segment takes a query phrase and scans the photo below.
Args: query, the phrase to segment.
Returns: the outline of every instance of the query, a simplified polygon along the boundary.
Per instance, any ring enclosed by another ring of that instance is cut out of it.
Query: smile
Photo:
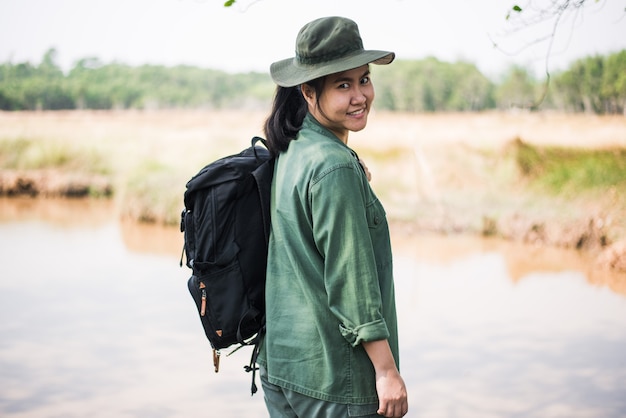
[[[366,109],[364,108],[356,111],[350,112],[349,111],[348,115],[353,116],[357,116],[362,114],[365,113]]]

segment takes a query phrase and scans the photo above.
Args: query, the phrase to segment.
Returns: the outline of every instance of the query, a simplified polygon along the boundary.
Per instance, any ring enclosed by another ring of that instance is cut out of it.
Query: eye
[[[350,87],[349,83],[342,83],[338,85],[338,88],[341,89],[349,89]]]
[[[364,76],[366,77],[361,78],[360,83],[363,85],[369,84],[370,82],[371,81],[369,76]]]

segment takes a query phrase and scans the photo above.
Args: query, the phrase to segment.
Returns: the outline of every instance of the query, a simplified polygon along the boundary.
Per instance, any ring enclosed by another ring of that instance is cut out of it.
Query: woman
[[[272,225],[269,246],[266,293],[266,331],[258,359],[266,404],[271,417],[402,417],[408,410],[406,387],[398,371],[397,325],[389,232],[384,210],[369,185],[366,171],[347,144],[349,132],[365,129],[374,96],[368,64],[390,64],[395,56],[393,52],[364,50],[357,25],[347,18],[328,17],[310,22],[301,29],[296,40],[296,57],[271,64],[270,73],[278,86],[272,110],[265,127],[269,150],[277,157],[272,188],[271,209]]]

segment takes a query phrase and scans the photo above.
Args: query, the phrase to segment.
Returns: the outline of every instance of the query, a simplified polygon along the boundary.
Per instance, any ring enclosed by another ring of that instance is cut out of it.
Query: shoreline
[[[584,219],[567,223],[558,223],[545,219],[524,219],[519,216],[507,222],[501,222],[496,226],[494,220],[483,218],[482,229],[476,229],[474,225],[452,222],[448,216],[431,217],[424,221],[411,221],[404,219],[396,219],[393,214],[389,214],[390,229],[394,239],[405,240],[418,235],[427,235],[443,237],[458,237],[467,236],[477,238],[494,238],[509,242],[527,245],[537,248],[556,248],[574,250],[585,253],[594,259],[593,267],[599,270],[626,275],[626,239],[610,240],[611,230],[604,219],[596,218]],[[46,179],[42,173],[17,175],[13,173],[14,178],[29,178],[28,186],[20,193],[7,194],[4,185],[5,171],[0,171],[0,198],[4,199],[63,200],[76,202],[97,201],[105,201],[112,204],[115,215],[120,221],[138,224],[151,224],[175,228],[175,225],[156,220],[149,220],[133,218],[121,210],[110,192],[110,185],[105,181],[99,182],[108,193],[93,197],[86,193],[75,193],[94,187],[84,182],[78,182],[83,185],[77,188],[76,183],[64,184],[59,181],[44,181],[37,185],[36,179]],[[54,187],[45,190],[50,184]]]
[[[601,265],[626,271],[626,197],[621,190],[623,182],[615,187],[561,192],[537,190],[531,177],[520,175],[513,144],[521,143],[539,147],[562,146],[589,150],[626,149],[626,118],[546,113],[502,112],[439,114],[413,114],[373,112],[367,129],[350,137],[350,145],[366,163],[373,175],[372,186],[383,203],[396,234],[468,235],[499,238],[541,247],[571,248],[597,254]],[[106,111],[0,112],[0,196],[28,196],[40,199],[63,197],[74,199],[109,199],[114,202],[119,217],[125,220],[172,225],[178,224],[185,182],[206,163],[248,147],[251,136],[259,134],[266,112],[250,111]]]

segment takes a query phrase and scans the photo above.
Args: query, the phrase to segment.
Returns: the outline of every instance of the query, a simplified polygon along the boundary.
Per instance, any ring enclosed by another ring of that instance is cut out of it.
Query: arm
[[[398,371],[387,340],[379,340],[368,342],[361,342],[373,365],[376,373],[376,388],[379,399],[379,408],[377,413],[386,417],[403,417],[408,411],[408,402],[406,386]]]
[[[325,263],[324,282],[330,309],[339,321],[341,333],[353,347],[362,344],[375,370],[375,386],[379,401],[379,414],[388,417],[403,417],[408,410],[407,393],[404,382],[399,373],[388,341],[389,331],[382,313],[382,298],[370,228],[368,224],[367,204],[376,197],[367,195],[360,167],[348,166],[337,166],[326,172],[311,190],[311,202],[315,241]]]

